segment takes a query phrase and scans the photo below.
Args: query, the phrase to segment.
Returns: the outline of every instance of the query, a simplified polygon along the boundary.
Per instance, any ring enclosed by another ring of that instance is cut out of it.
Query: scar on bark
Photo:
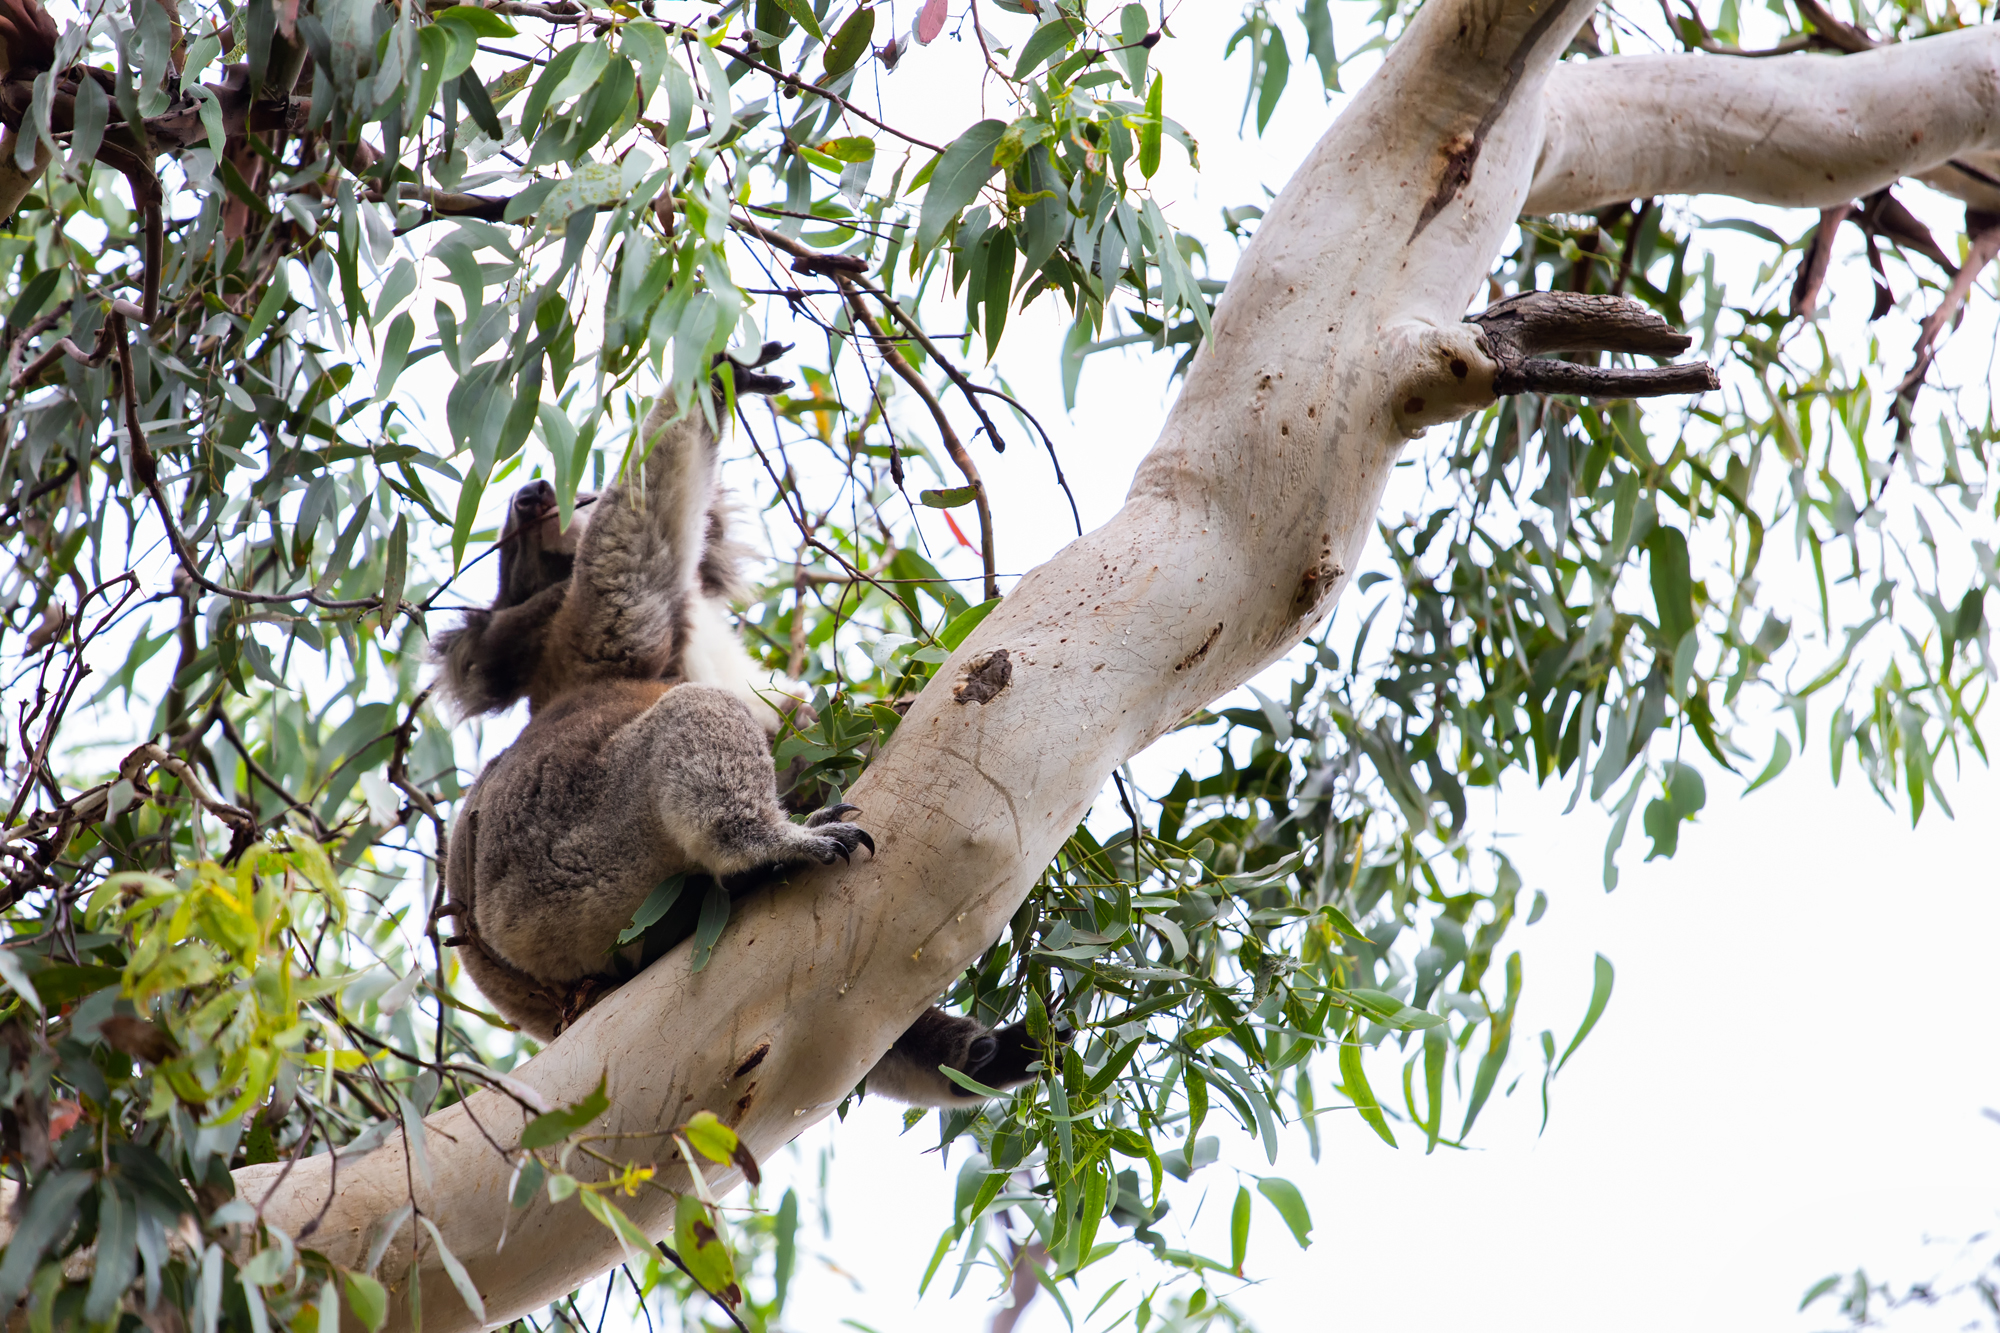
[[[1319,564],[1305,571],[1302,575],[1293,599],[1294,611],[1316,605],[1330,593],[1334,585],[1345,572],[1341,565],[1323,559]]]
[[[742,1078],[761,1064],[770,1051],[770,1042],[761,1041],[736,1068],[731,1076],[731,1081]]]
[[[998,695],[1010,683],[1012,671],[1010,656],[1006,649],[997,649],[969,666],[965,678],[954,688],[954,699],[958,704],[975,703],[983,705]]]
[[[1492,392],[1501,396],[1531,392],[1572,394],[1603,398],[1631,398],[1707,392],[1721,387],[1714,368],[1705,362],[1644,368],[1609,368],[1541,358],[1553,353],[1593,353],[1609,351],[1668,358],[1688,350],[1693,338],[1672,329],[1662,317],[1628,298],[1567,292],[1527,292],[1496,303],[1467,321],[1478,327],[1497,366]]]
[[[1178,672],[1185,671],[1200,662],[1207,654],[1218,639],[1224,627],[1223,622],[1218,622],[1208,633],[1199,645],[1176,663],[1174,670]]]
[[[1558,1],[1550,4],[1525,34],[1505,64],[1506,78],[1490,107],[1470,135],[1457,134],[1443,146],[1443,162],[1436,191],[1424,205],[1409,239],[1414,241],[1468,183],[1489,132],[1508,106],[1525,73],[1527,62],[1535,47],[1553,25],[1572,12],[1572,5]]]

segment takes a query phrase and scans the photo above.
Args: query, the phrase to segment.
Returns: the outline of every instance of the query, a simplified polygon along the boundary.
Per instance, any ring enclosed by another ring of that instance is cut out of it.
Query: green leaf
[[[511,1207],[521,1209],[532,1203],[545,1178],[545,1170],[538,1159],[530,1156],[521,1164],[510,1201]]]
[[[1302,1249],[1309,1247],[1312,1224],[1307,1207],[1298,1189],[1288,1180],[1276,1176],[1259,1179],[1258,1189],[1277,1210]]]
[[[517,36],[517,30],[502,17],[489,10],[474,5],[455,5],[432,14],[433,22],[461,24],[482,38],[507,38]]]
[[[1001,598],[994,598],[974,606],[954,617],[937,635],[939,641],[946,649],[954,649],[1000,604]]]
[[[996,169],[991,155],[1007,129],[1005,122],[989,119],[977,123],[948,145],[931,174],[920,213],[917,246],[926,252],[933,247],[955,222],[960,214],[978,195],[979,191]]]
[[[32,1008],[39,1014],[44,1012],[43,1002],[14,950],[0,945],[0,978]]]
[[[679,898],[686,882],[686,874],[677,874],[668,878],[655,887],[633,916],[632,921],[618,936],[618,945],[628,944],[637,939],[660,920],[672,907]]]
[[[1257,109],[1256,127],[1259,134],[1263,133],[1282,95],[1289,76],[1290,58],[1282,30],[1272,25],[1265,47]]]
[[[992,1088],[947,1065],[939,1065],[939,1072],[955,1084],[977,1095],[996,1100],[1006,1100],[1010,1094]]]
[[[1644,544],[1649,554],[1649,573],[1660,628],[1667,646],[1678,645],[1684,635],[1695,627],[1689,557],[1685,535],[1671,526],[1658,523],[1646,537]]]
[[[1141,174],[1149,180],[1159,169],[1161,154],[1164,75],[1155,74],[1146,102],[1145,119],[1140,127],[1139,164]]]
[[[399,513],[387,544],[385,581],[380,619],[381,625],[386,629],[396,616],[403,594],[407,570],[408,554],[407,515]]]
[[[1835,1289],[1841,1280],[1840,1275],[1836,1274],[1821,1279],[1806,1291],[1797,1309],[1802,1311],[1822,1297]]]
[[[571,142],[571,152],[573,157],[594,146],[630,108],[637,91],[637,80],[631,62],[620,56],[613,56],[585,102],[583,123]]]
[[[452,539],[453,564],[456,569],[464,564],[464,553],[477,518],[481,499],[486,482],[485,475],[475,469],[462,483],[453,524]]]
[[[285,266],[280,265],[273,272],[270,283],[255,309],[243,336],[243,345],[247,348],[272,322],[289,298],[289,287]]]
[[[720,1121],[712,1112],[704,1110],[698,1113],[680,1128],[680,1132],[694,1148],[715,1163],[728,1166],[736,1152],[740,1141],[734,1130]]]
[[[1022,80],[1052,56],[1066,49],[1077,32],[1076,21],[1059,13],[1039,27],[1022,46],[1013,74],[1015,80]]]
[[[973,485],[942,489],[924,489],[919,492],[918,501],[924,506],[939,509],[950,509],[971,503],[977,498],[978,488]]]
[[[1369,1085],[1363,1068],[1361,1047],[1354,1041],[1342,1041],[1338,1049],[1338,1063],[1345,1091],[1366,1123],[1387,1143],[1393,1147],[1398,1145],[1386,1122],[1379,1104]]]
[[[1675,762],[1664,764],[1664,795],[1648,804],[1643,819],[1643,828],[1654,844],[1648,853],[1647,860],[1663,857],[1670,858],[1676,853],[1681,822],[1692,819],[1705,806],[1705,783],[1697,769]]]
[[[550,105],[558,88],[564,85],[586,51],[595,51],[599,62],[608,57],[608,49],[598,43],[579,43],[562,48],[543,68],[522,108],[521,127],[524,136],[531,136]],[[599,67],[589,66],[589,78],[578,87],[564,89],[566,96],[572,96],[594,82]]]
[[[436,1247],[437,1255],[454,1287],[479,1325],[486,1323],[486,1313],[482,1296],[461,1262],[447,1246],[441,1233],[429,1217],[420,1217],[420,1221],[429,1233]]]
[[[826,46],[823,58],[823,83],[851,69],[869,49],[875,24],[875,11],[870,7],[865,6],[856,10],[841,26]]]
[[[1318,64],[1324,91],[1340,91],[1338,72],[1340,63],[1335,50],[1333,27],[1328,0],[1306,0],[1300,16],[1308,36],[1308,56]]]
[[[876,154],[875,140],[866,136],[847,136],[826,140],[816,146],[819,151],[840,162],[857,163],[872,161]]]
[[[1118,60],[1125,68],[1128,86],[1135,94],[1144,87],[1150,49],[1143,43],[1151,28],[1145,5],[1137,3],[1128,3],[1120,10]]]
[[[1593,992],[1586,1014],[1577,1032],[1554,1067],[1557,1073],[1590,1033],[1602,1015],[1611,996],[1614,980],[1614,966],[1601,953],[1595,956],[1595,976]]]
[[[775,1247],[773,1280],[775,1290],[773,1315],[782,1312],[796,1261],[796,1244],[800,1208],[796,1191],[788,1188],[782,1198],[775,1218],[774,1231]]]
[[[372,1333],[378,1333],[386,1325],[388,1314],[388,1294],[384,1285],[372,1277],[358,1272],[342,1271],[347,1303],[358,1321]]]
[[[1772,755],[1768,764],[1759,776],[1745,788],[1745,794],[1756,790],[1776,778],[1787,766],[1792,756],[1791,747],[1787,737],[1780,731],[1775,735]]]
[[[19,330],[35,319],[54,292],[63,275],[63,271],[60,267],[45,269],[23,284],[20,295],[7,317],[7,323]]]
[[[1446,1021],[1442,1016],[1410,1006],[1383,992],[1367,989],[1356,989],[1347,992],[1372,1018],[1398,1030],[1420,1030],[1441,1026]]]
[[[414,332],[414,324],[411,316],[406,312],[397,315],[391,323],[384,341],[380,364],[376,375],[374,402],[386,401],[405,365]]]
[[[769,0],[797,21],[816,41],[825,42],[825,36],[807,0]]]
[[[679,1256],[696,1282],[708,1293],[727,1299],[726,1293],[735,1285],[735,1274],[729,1251],[712,1222],[707,1209],[699,1198],[692,1194],[684,1194],[678,1199],[675,1216],[675,1241]]]
[[[602,1075],[596,1089],[584,1099],[570,1106],[539,1115],[523,1129],[520,1141],[521,1148],[532,1150],[564,1141],[603,1114],[610,1106]]]
[[[1252,1206],[1251,1194],[1246,1187],[1239,1186],[1231,1216],[1231,1271],[1237,1276],[1242,1276],[1244,1263],[1247,1256]]]
[[[494,102],[477,76],[459,76],[458,81],[458,100],[484,136],[496,141],[506,137],[506,132],[500,123],[500,112],[494,109]]]
[[[690,971],[697,972],[703,970],[710,960],[713,950],[729,920],[731,905],[730,895],[719,881],[711,879],[708,890],[703,901],[694,937],[693,953]]]

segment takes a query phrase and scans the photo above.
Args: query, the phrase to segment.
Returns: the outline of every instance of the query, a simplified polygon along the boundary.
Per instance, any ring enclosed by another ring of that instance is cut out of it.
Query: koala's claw
[[[817,828],[826,824],[844,820],[849,815],[861,813],[859,807],[844,803],[839,803],[822,809],[812,814],[806,821],[806,827]]]
[[[808,845],[812,853],[824,864],[831,864],[836,857],[851,864],[851,854],[858,847],[866,847],[872,855],[876,849],[872,837],[864,830],[853,824],[838,822],[828,822],[814,827],[819,836],[810,840]]]

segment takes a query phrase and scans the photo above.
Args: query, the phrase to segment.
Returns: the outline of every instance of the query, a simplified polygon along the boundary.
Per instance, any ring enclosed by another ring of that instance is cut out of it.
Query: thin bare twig
[[[1896,446],[1890,460],[1891,465],[1911,436],[1915,402],[1942,342],[1946,325],[1958,314],[1973,285],[1988,264],[2000,255],[2000,217],[1967,209],[1968,252],[1940,303],[1921,324],[1912,366],[1897,387],[1891,401],[1887,419],[1896,424]],[[1887,484],[1889,473],[1887,469],[1874,498],[1879,499]]]
[[[903,141],[939,154],[945,152],[942,147],[906,133],[862,110],[847,99],[809,81],[759,61],[747,51],[723,43],[717,49],[737,61],[797,90],[800,94],[818,97],[834,102],[846,114],[850,114]]]
[[[851,315],[866,330],[887,365],[924,403],[939,431],[941,441],[973,492],[980,525],[984,597],[990,601],[998,596],[995,545],[990,507],[979,471],[956,432],[934,391],[903,355],[870,310],[862,286],[857,283],[856,266],[865,267],[865,262],[846,256],[826,256],[746,219],[735,219],[732,224],[796,258],[795,269],[804,263],[809,271],[831,277],[840,288]],[[975,405],[974,410],[985,420],[985,411]]]

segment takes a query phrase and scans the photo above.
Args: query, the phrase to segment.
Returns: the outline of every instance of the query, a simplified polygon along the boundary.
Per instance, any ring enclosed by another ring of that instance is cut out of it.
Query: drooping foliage
[[[337,1306],[373,1326],[399,1273],[335,1270],[311,1242],[260,1227],[230,1168],[408,1139],[423,1170],[423,1114],[489,1085],[537,1115],[507,1172],[518,1202],[544,1191],[615,1229],[652,1168],[580,1133],[595,1107],[548,1107],[507,1072],[530,1051],[461,979],[439,932],[437,850],[485,740],[430,704],[426,637],[489,586],[480,561],[511,483],[547,476],[566,506],[624,466],[635,422],[664,388],[691,402],[720,350],[780,335],[800,342],[795,389],[740,416],[747,475],[772,558],[741,621],[752,650],[811,694],[818,720],[777,747],[809,782],[842,789],[1002,588],[978,450],[1054,448],[999,371],[1024,364],[1087,396],[1089,357],[1133,347],[1186,364],[1257,207],[1244,203],[1214,232],[1149,189],[1169,153],[1200,165],[1150,53],[1173,36],[1171,9],[1031,0],[925,0],[912,15],[840,0],[452,5],[306,0],[56,7],[1,0],[6,400],[0,420],[0,669],[5,669],[5,1172],[21,1189],[0,1272],[0,1309],[25,1296],[32,1326],[323,1328]],[[1031,1255],[1056,1291],[1120,1245],[1150,1251],[1154,1281],[1125,1293],[1139,1327],[1227,1322],[1258,1209],[1307,1244],[1314,1220],[1276,1165],[1282,1126],[1341,1105],[1392,1144],[1454,1145],[1524,1072],[1546,1089],[1611,998],[1610,962],[1570,1035],[1514,1039],[1524,971],[1509,934],[1548,905],[1490,845],[1470,797],[1506,782],[1552,783],[1615,812],[1606,888],[1630,832],[1669,857],[1715,783],[1767,782],[1813,745],[1919,817],[1970,751],[1994,671],[1985,604],[1996,570],[1989,402],[1936,355],[2000,241],[1995,218],[1934,236],[1889,192],[1785,230],[1646,199],[1589,218],[1527,219],[1491,274],[1495,294],[1548,287],[1631,296],[1699,335],[1726,388],[1683,409],[1517,397],[1410,455],[1423,503],[1382,526],[1383,557],[1283,691],[1190,719],[1216,747],[1164,785],[1117,784],[950,999],[972,1013],[1077,1032],[1037,1085],[938,1127],[965,1149],[931,1274]],[[791,1191],[744,1217],[683,1198],[674,1237],[604,1295],[759,1328],[784,1322],[802,1204]],[[1247,76],[1246,133],[1398,35],[1408,7],[1251,6],[1220,59]],[[1668,16],[1684,46],[1854,49],[1958,25],[1956,8],[1897,0],[1843,22],[1816,5],[1747,15],[1732,1]],[[1235,1196],[1229,1256],[1188,1250],[1164,1194],[1214,1163],[1221,1121],[1238,1122],[1269,1154]],[[958,127],[877,118],[885,82],[943,63],[988,87],[989,119]],[[1824,297],[1850,238],[1861,240],[1888,313],[1923,322],[1917,348],[1848,352],[1864,319]],[[942,513],[978,572],[924,549],[908,503]],[[1643,47],[1636,13],[1587,31],[1572,58]],[[1058,311],[1061,348],[1001,346],[1012,316]],[[693,1153],[742,1162],[728,1128],[698,1117],[680,1130]],[[444,1242],[409,1206],[380,1219],[374,1256],[404,1227],[427,1255]],[[1335,17],[1368,35],[1337,54]]]

